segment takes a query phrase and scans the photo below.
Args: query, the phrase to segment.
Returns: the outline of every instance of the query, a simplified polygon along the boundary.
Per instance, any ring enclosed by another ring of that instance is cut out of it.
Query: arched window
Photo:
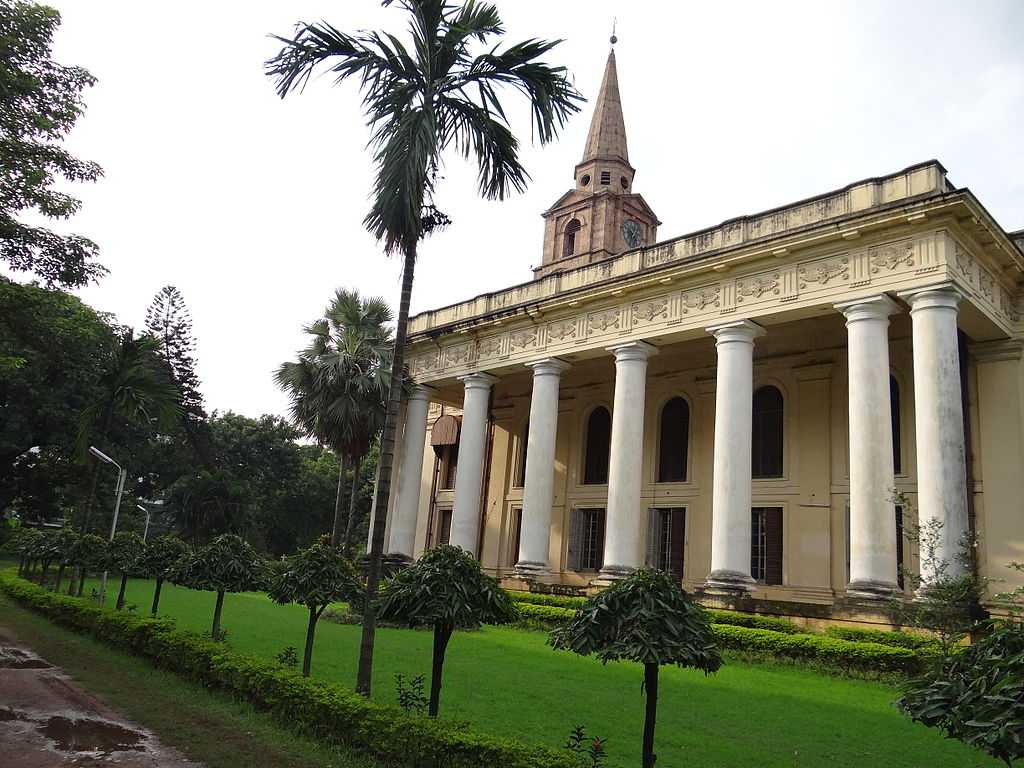
[[[778,388],[770,385],[758,388],[753,395],[752,432],[752,478],[768,478],[781,477],[783,472],[783,397]]]
[[[660,438],[657,482],[684,482],[687,478],[689,418],[689,405],[683,397],[675,397],[668,401],[662,409],[660,424]]]
[[[581,228],[581,223],[578,218],[573,218],[567,224],[564,231],[563,246],[563,257],[572,256],[575,252],[576,236]]]
[[[895,377],[890,376],[890,393],[894,473],[898,474],[902,473],[901,416],[900,387]]]
[[[608,480],[608,475],[611,431],[611,417],[607,408],[600,406],[592,411],[587,422],[585,441],[584,468],[584,484],[606,484]]]

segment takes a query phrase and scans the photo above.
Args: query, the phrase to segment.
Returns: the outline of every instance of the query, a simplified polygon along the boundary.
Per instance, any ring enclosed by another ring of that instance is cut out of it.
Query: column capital
[[[957,310],[960,302],[965,296],[962,290],[949,281],[934,285],[902,291],[896,294],[910,305],[912,313],[921,309],[933,309],[937,308]]]
[[[645,361],[650,357],[657,354],[658,350],[654,345],[641,341],[634,341],[607,347],[606,350],[613,353],[617,362],[628,361]]]
[[[481,372],[472,373],[457,377],[459,381],[462,381],[467,390],[476,389],[488,389],[499,380],[497,376]]]
[[[565,371],[573,367],[569,363],[558,358],[552,357],[527,363],[526,362],[525,367],[532,369],[535,377],[547,375],[558,376]]]
[[[833,307],[845,316],[848,324],[863,320],[887,320],[889,316],[900,312],[900,306],[887,295],[883,293],[854,300],[834,304]]]
[[[752,343],[755,338],[765,335],[766,331],[762,326],[747,319],[742,319],[706,326],[705,331],[713,335],[718,343],[739,342]]]
[[[421,385],[417,384],[412,387],[407,397],[408,400],[412,401],[416,400],[421,401],[429,401],[436,392],[435,388],[425,385]]]

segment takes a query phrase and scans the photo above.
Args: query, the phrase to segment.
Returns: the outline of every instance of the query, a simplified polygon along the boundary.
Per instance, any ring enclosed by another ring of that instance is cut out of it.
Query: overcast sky
[[[356,87],[317,80],[302,94],[279,100],[260,65],[278,49],[267,33],[288,33],[297,20],[327,20],[343,30],[370,28],[405,29],[403,14],[371,0],[191,0],[157,4],[124,0],[47,0],[64,14],[55,52],[61,62],[86,66],[100,81],[86,96],[89,109],[69,139],[72,151],[105,167],[105,179],[77,189],[85,206],[69,227],[98,241],[109,276],[79,293],[90,304],[138,327],[154,293],[167,282],[179,287],[191,309],[198,342],[199,370],[208,407],[252,415],[286,412],[286,399],[272,384],[271,371],[304,344],[300,327],[317,316],[336,287],[347,286],[397,302],[398,264],[387,259],[361,226],[372,174]],[[937,157],[957,186],[969,186],[1006,230],[1024,228],[1024,1],[701,2],[517,0],[499,3],[511,42],[530,37],[565,39],[549,60],[569,67],[581,92],[593,99],[603,70],[612,18],[618,16],[617,59],[635,186],[662,219],[662,240]],[[580,158],[592,108],[588,104],[553,147],[527,147],[523,157],[534,181],[526,194],[500,204],[477,200],[473,170],[452,159],[439,200],[455,224],[422,247],[413,298],[414,313],[528,280],[541,257],[542,212],[572,185],[573,166]],[[528,146],[529,126],[518,109],[515,128]]]

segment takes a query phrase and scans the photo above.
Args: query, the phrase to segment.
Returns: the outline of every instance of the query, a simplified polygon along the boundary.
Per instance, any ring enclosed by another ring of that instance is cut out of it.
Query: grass
[[[895,689],[879,682],[837,679],[796,667],[732,662],[712,677],[676,668],[662,669],[656,746],[659,766],[822,766],[838,768],[884,765],[890,768],[997,766],[997,762],[932,730],[909,722],[894,707]],[[479,631],[456,633],[449,646],[441,704],[441,716],[469,720],[487,732],[551,746],[561,745],[574,725],[585,724],[589,735],[606,738],[613,768],[638,765],[643,708],[641,667],[627,663],[602,665],[595,660],[549,649],[544,634],[504,628],[485,628]],[[289,645],[302,649],[307,615],[304,607],[275,605],[260,593],[227,595],[223,619],[230,644],[238,650],[270,658]],[[394,674],[429,676],[431,636],[428,632],[379,628],[374,671],[374,699],[395,702]],[[355,678],[360,627],[320,622],[313,661],[313,676],[353,684]],[[182,628],[208,633],[215,595],[164,585],[160,613],[174,617]],[[152,583],[131,579],[127,599],[146,612],[151,602]]]
[[[291,732],[267,715],[256,712],[248,705],[214,693],[169,673],[155,669],[143,660],[117,652],[94,640],[55,626],[47,620],[27,611],[0,594],[0,622],[45,659],[59,665],[81,685],[133,721],[155,732],[165,745],[175,747],[187,757],[210,768],[236,768],[240,765],[257,765],[263,768],[376,768],[379,764],[345,750],[329,746]]]

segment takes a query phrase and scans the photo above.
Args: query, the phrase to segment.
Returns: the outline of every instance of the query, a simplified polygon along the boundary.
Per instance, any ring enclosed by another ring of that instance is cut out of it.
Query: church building
[[[670,571],[705,602],[829,620],[867,617],[897,594],[913,595],[915,573],[927,580],[942,563],[955,572],[964,533],[977,534],[976,567],[1000,592],[1017,586],[1007,564],[1024,560],[1024,331],[1018,308],[1019,288],[1024,280],[1024,231],[1005,232],[968,188],[955,186],[935,160],[681,236],[659,239],[659,216],[634,186],[613,49],[608,60],[574,185],[544,213],[543,259],[528,282],[413,317],[406,359],[416,386],[403,407],[387,528],[387,552],[407,560],[442,542],[462,546],[508,586],[592,590],[646,565]],[[925,556],[914,531],[931,531],[935,557]]]

